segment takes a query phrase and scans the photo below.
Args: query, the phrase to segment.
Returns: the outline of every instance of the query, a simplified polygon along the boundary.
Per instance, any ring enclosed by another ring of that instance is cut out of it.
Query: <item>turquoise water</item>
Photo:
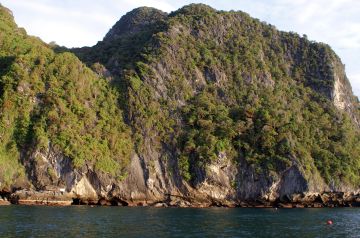
[[[48,237],[52,238],[59,237],[360,237],[360,209],[356,208],[326,209],[265,209],[243,208],[206,208],[202,209],[186,208],[114,207],[96,207],[80,206],[64,207],[20,206],[2,206],[0,210],[0,237]],[[331,219],[334,225],[326,225],[326,221]]]

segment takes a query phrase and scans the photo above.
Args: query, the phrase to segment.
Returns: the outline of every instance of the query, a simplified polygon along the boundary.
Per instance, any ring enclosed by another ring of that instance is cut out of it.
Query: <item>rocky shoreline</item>
[[[144,201],[136,200],[126,201],[119,198],[102,198],[98,199],[80,198],[73,198],[70,193],[53,191],[42,191],[20,190],[13,193],[0,192],[0,205],[34,205],[57,206],[85,205],[98,206],[128,206],[132,207],[139,206],[164,207],[191,207],[195,208],[218,207],[226,207],[263,208],[323,208],[346,207],[360,207],[360,193],[331,192],[302,194],[295,194],[271,201],[264,199],[260,199],[248,201],[235,201],[201,200],[191,197],[184,197],[169,195],[167,199],[163,201]]]

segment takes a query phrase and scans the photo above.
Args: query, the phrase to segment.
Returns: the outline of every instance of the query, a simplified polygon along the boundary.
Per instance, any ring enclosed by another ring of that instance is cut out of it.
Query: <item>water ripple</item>
[[[310,237],[360,237],[360,209],[356,208],[326,209],[245,209],[207,208],[203,209],[189,208],[155,208],[137,207],[133,208],[125,207],[89,207],[85,206],[59,207],[15,206],[0,207],[0,237],[48,237],[52,238],[63,237],[175,237]],[[333,225],[325,225],[328,219],[335,221]]]

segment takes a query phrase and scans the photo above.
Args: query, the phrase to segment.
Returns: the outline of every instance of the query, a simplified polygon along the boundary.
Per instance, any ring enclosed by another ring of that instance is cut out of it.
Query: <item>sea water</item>
[[[164,208],[142,207],[98,207],[82,206],[60,207],[30,206],[2,206],[0,210],[0,237],[47,237],[51,238],[60,237],[194,237],[360,237],[360,208],[282,209],[238,208]],[[326,225],[328,220],[334,221],[332,225]]]

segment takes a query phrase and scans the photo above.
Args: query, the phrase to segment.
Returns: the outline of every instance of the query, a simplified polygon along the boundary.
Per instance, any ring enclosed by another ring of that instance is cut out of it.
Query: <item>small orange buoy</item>
[[[332,220],[328,220],[327,223],[327,225],[332,225],[333,224]]]

